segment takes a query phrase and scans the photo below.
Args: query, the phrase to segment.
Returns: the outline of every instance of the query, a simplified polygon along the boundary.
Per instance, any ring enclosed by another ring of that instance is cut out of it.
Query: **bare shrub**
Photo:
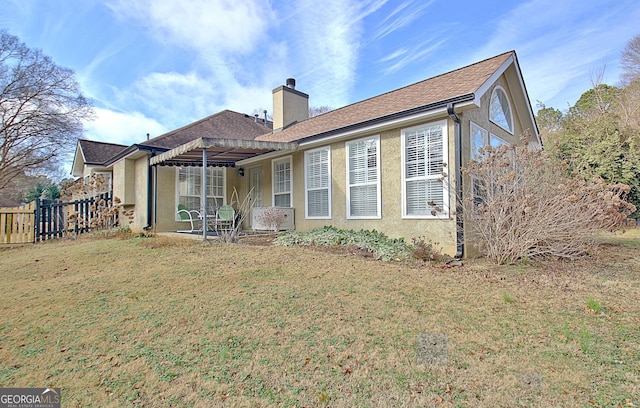
[[[247,216],[251,211],[255,202],[252,198],[253,190],[252,188],[242,202],[239,201],[239,196],[237,191],[234,186],[230,202],[236,204],[236,214],[231,226],[227,229],[222,229],[218,230],[218,235],[221,241],[228,243],[234,243],[238,242],[243,223]]]
[[[415,258],[423,261],[436,262],[442,262],[447,261],[451,258],[442,252],[440,244],[424,237],[413,237],[412,242],[411,253]]]
[[[588,180],[565,177],[567,166],[551,160],[545,151],[529,148],[524,137],[523,144],[516,146],[485,147],[482,152],[485,158],[480,162],[471,161],[463,171],[471,177],[473,193],[465,196],[463,206],[473,233],[479,242],[478,249],[491,260],[499,264],[510,263],[529,258],[552,256],[564,258],[575,258],[585,254],[596,245],[597,234],[602,230],[615,230],[621,228],[629,214],[635,211],[635,207],[623,200],[630,187],[620,184],[607,184],[600,177]]]
[[[87,228],[90,230],[105,230],[117,227],[122,217],[133,220],[133,210],[126,210],[122,208],[121,201],[118,197],[111,199],[102,198],[100,193],[108,190],[109,184],[101,174],[92,174],[85,183],[80,180],[72,183],[64,187],[63,193],[70,196],[74,199],[87,199],[94,198],[94,201],[90,208],[89,214],[76,212],[70,209],[68,216],[68,224],[77,225],[80,229]],[[72,231],[76,228],[68,228]]]

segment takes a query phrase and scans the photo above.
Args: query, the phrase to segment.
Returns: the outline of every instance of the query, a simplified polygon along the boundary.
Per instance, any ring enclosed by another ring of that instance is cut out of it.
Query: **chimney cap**
[[[294,78],[287,78],[286,81],[286,85],[288,88],[295,89],[296,81]]]

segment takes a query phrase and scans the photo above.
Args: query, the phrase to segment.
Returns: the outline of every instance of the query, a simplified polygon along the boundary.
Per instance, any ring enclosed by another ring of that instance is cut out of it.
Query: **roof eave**
[[[125,158],[129,158],[133,155],[138,152],[153,154],[159,152],[164,152],[169,149],[157,147],[138,144],[135,144],[128,147],[124,150],[105,161],[104,166],[110,166],[120,160]]]
[[[475,101],[475,93],[467,94],[429,104],[403,111],[365,121],[320,133],[300,138],[295,141],[301,144],[305,144],[328,138],[333,138],[334,136],[352,133],[362,129],[372,129],[388,123],[395,123],[440,109],[445,108],[450,104],[456,105]]]
[[[197,150],[217,148],[242,149],[256,150],[256,156],[267,152],[276,151],[296,151],[299,143],[293,142],[274,142],[253,140],[233,139],[199,138],[175,148],[164,152],[152,157],[150,161],[151,166],[169,162],[175,160],[180,161],[179,156],[183,155],[189,152]],[[230,164],[225,162],[225,166]]]

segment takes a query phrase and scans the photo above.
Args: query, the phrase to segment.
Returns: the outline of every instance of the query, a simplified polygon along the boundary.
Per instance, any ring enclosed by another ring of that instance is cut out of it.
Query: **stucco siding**
[[[454,211],[450,211],[448,219],[432,219],[402,218],[403,197],[402,193],[401,132],[403,128],[398,128],[371,135],[380,135],[380,164],[381,219],[348,219],[347,214],[347,169],[345,140],[330,144],[331,156],[331,219],[305,219],[305,203],[304,150],[293,155],[294,206],[295,210],[295,224],[297,230],[304,231],[330,224],[338,228],[358,230],[363,229],[380,231],[394,238],[402,237],[409,242],[415,237],[424,237],[440,244],[447,253],[455,254],[455,230]],[[449,163],[449,168],[453,169],[454,157],[454,135],[453,124],[449,119],[447,123]],[[449,170],[448,183],[450,187],[449,208],[455,208],[455,195],[453,189],[453,174]],[[272,202],[270,196],[266,203]],[[271,175],[269,174],[269,190]]]

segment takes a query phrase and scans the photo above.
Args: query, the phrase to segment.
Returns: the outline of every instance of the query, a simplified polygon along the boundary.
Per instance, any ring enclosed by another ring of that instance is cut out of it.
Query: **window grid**
[[[273,171],[273,205],[279,207],[291,207],[292,202],[291,193],[291,157],[272,161]]]
[[[347,203],[348,211],[347,218],[380,218],[380,187],[379,182],[380,178],[379,155],[379,136],[375,136],[368,138],[362,139],[346,143],[347,157],[347,167],[348,179],[347,184],[348,198]]]
[[[509,100],[506,93],[502,87],[498,86],[492,91],[489,107],[489,116],[492,122],[493,122],[502,128],[513,134],[513,119]]]
[[[330,183],[331,179],[330,172],[330,149],[327,147],[321,149],[305,152],[305,178],[306,200],[306,218],[325,218],[327,219],[331,217],[330,200]]]
[[[202,168],[198,167],[186,167],[184,168],[178,168],[177,194],[178,196],[177,205],[183,204],[187,210],[194,210],[201,211],[202,172]],[[223,205],[224,201],[224,172],[222,167],[209,167],[207,170],[207,180],[206,199],[207,211],[211,212],[213,208]]]
[[[448,193],[445,181],[447,177],[447,149],[446,122],[440,122],[402,130],[403,140],[403,189],[404,201],[403,216],[410,218],[437,218],[448,217]]]

